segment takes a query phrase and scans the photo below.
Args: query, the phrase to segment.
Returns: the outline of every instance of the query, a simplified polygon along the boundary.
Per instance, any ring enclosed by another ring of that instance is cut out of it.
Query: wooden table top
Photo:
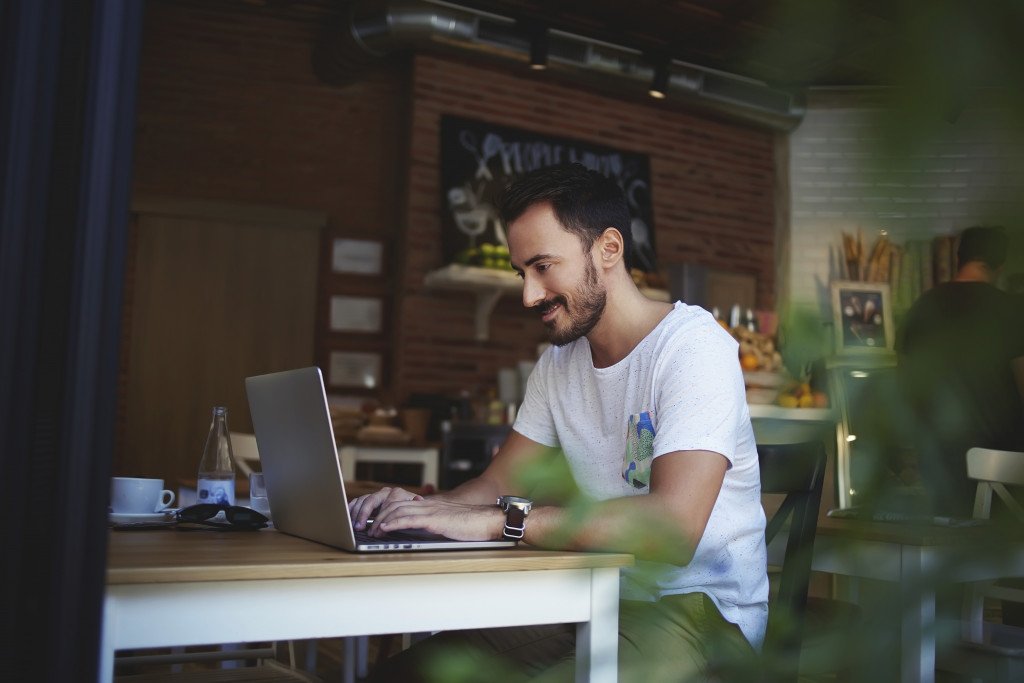
[[[365,480],[346,480],[344,483],[347,495],[351,498],[377,491],[386,486],[395,486],[395,484]],[[249,494],[249,479],[240,475],[235,479],[235,490],[236,498],[247,498]],[[197,485],[197,478],[187,478],[173,480],[177,487],[195,490]],[[401,487],[414,493],[430,493],[430,491],[424,491],[422,487],[405,485]]]
[[[394,553],[351,553],[268,529],[253,532],[181,531],[172,528],[160,530],[114,530],[109,533],[107,573],[107,585],[258,579],[299,578],[488,572],[548,569],[604,568],[631,566],[634,558],[627,554],[540,550],[523,546],[509,549]]]

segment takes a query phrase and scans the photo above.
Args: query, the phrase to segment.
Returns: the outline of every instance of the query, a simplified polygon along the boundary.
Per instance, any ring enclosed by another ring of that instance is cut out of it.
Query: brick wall
[[[816,308],[830,321],[829,282],[838,276],[841,253],[841,232],[862,232],[868,249],[883,230],[896,243],[954,234],[973,224],[1000,224],[1017,228],[1024,195],[1024,139],[1018,122],[1009,120],[1001,107],[975,101],[954,123],[940,119],[920,120],[910,126],[891,128],[893,117],[878,99],[864,94],[821,96],[811,101],[806,117],[790,138],[792,220],[790,229],[791,259],[788,284],[794,302]],[[1021,270],[1018,248],[1014,268]]]
[[[381,296],[390,305],[399,251],[409,92],[407,58],[383,62],[356,83],[340,89],[320,82],[311,68],[311,51],[321,25],[317,19],[292,18],[237,5],[230,11],[183,0],[149,1],[143,34],[133,183],[135,195],[155,195],[318,210],[327,214],[319,265],[320,279],[315,356],[311,361],[328,368],[330,348],[390,353],[390,337],[332,333],[327,326],[331,294]],[[383,278],[353,277],[330,271],[331,245],[337,237],[380,240],[387,245]],[[394,320],[392,311],[385,310],[385,319]]]
[[[391,395],[398,401],[411,391],[449,392],[493,386],[498,369],[534,356],[544,329],[514,295],[501,299],[491,320],[491,341],[477,342],[473,336],[473,300],[469,294],[425,290],[424,274],[440,266],[439,116],[445,113],[599,143],[649,155],[659,263],[692,262],[758,276],[758,307],[771,308],[775,302],[773,134],[670,109],[664,103],[627,101],[556,83],[522,69],[493,67],[452,58],[425,55],[383,62],[350,87],[337,88],[318,82],[310,66],[310,51],[318,29],[317,23],[250,12],[206,10],[194,3],[150,2],[145,24],[135,164],[135,192],[316,209],[329,215],[321,266],[321,296],[316,361],[326,366],[330,350],[353,342],[326,331],[326,315],[331,293],[350,293],[350,283],[329,272],[329,246],[334,237],[380,238],[388,242],[391,338],[362,344],[390,355]]]
[[[653,189],[654,217],[659,264],[693,261],[721,269],[756,274],[759,306],[770,308],[773,304],[774,280],[773,159],[771,134],[716,122],[651,104],[623,101],[509,70],[421,54],[414,59],[411,150],[406,237],[409,248],[396,364],[398,384],[409,390],[476,388],[492,384],[499,368],[533,356],[536,343],[544,341],[544,331],[534,315],[524,310],[518,296],[503,297],[492,316],[490,341],[473,341],[473,299],[469,293],[428,291],[420,286],[426,273],[441,266],[438,138],[442,113],[485,120],[493,123],[594,142],[649,155]]]

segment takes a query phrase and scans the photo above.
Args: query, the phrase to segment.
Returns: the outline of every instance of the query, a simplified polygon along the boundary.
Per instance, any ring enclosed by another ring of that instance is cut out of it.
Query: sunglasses
[[[268,518],[256,511],[245,507],[211,503],[202,503],[180,509],[176,514],[177,521],[181,522],[198,524],[230,530],[257,530],[267,527],[269,522]],[[212,521],[220,512],[224,512],[227,523]]]

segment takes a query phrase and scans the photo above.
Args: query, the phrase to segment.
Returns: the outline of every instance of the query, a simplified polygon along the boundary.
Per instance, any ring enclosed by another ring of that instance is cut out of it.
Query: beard
[[[585,276],[573,293],[573,303],[571,308],[566,297],[560,294],[534,307],[542,314],[559,304],[568,319],[563,327],[559,327],[558,318],[546,323],[549,330],[549,339],[555,346],[564,346],[586,335],[596,326],[604,311],[606,304],[606,292],[600,285],[595,266],[588,258],[585,269]]]

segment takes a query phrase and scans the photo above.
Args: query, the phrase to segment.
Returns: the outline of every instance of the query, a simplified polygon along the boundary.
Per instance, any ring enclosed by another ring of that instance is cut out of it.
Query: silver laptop
[[[365,552],[500,548],[515,546],[514,541],[457,541],[419,531],[407,532],[392,537],[370,538],[353,530],[321,372],[318,367],[312,367],[246,378],[245,384],[274,526],[283,532],[349,551]]]

